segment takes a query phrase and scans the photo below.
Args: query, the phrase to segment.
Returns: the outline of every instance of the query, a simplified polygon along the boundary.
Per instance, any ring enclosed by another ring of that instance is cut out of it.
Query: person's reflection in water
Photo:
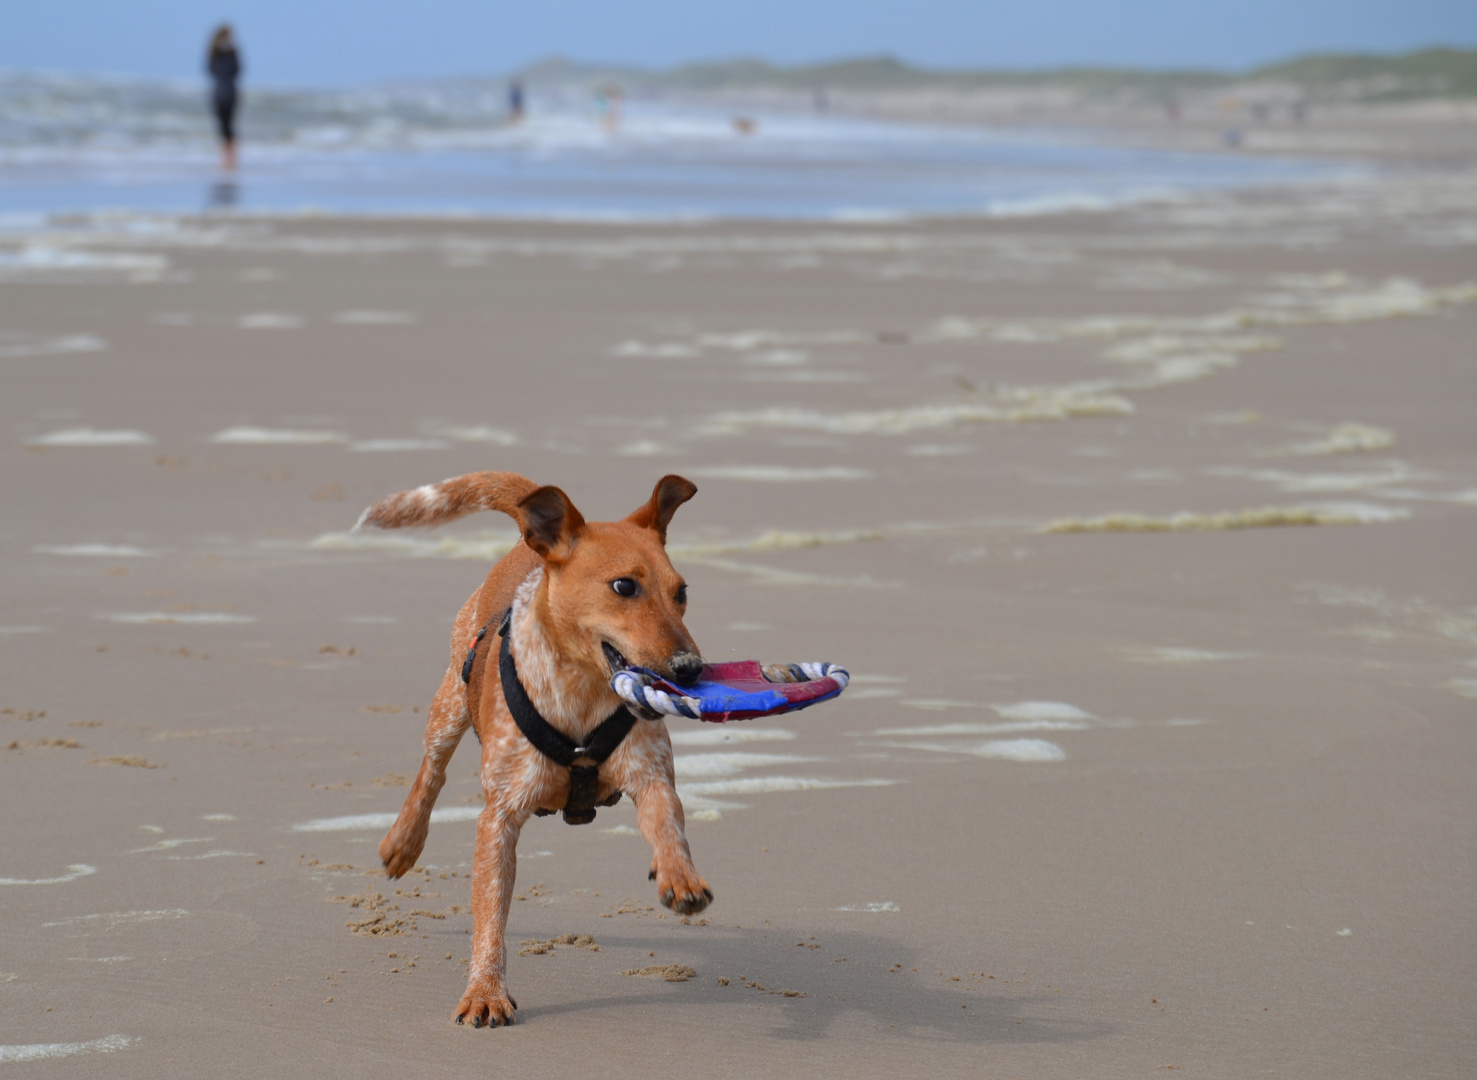
[[[234,208],[239,200],[239,186],[234,179],[221,179],[212,183],[208,190],[208,210],[229,210]]]

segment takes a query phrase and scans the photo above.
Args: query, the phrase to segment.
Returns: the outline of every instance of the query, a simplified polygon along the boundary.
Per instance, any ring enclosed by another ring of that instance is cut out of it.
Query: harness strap
[[[505,701],[519,729],[534,747],[551,760],[570,770],[570,792],[562,814],[568,824],[584,824],[594,820],[598,782],[598,768],[619,746],[635,723],[635,716],[622,704],[589,734],[583,747],[554,727],[538,712],[518,677],[515,662],[510,652],[509,616],[505,615],[499,630],[501,641],[499,660],[500,677]],[[619,792],[599,805],[613,805],[621,797]],[[467,665],[468,672],[477,645],[474,641]]]
[[[461,672],[461,678],[464,683],[469,685],[478,647],[491,627],[494,619],[498,618],[495,614],[479,631],[468,650]],[[511,607],[502,614],[498,634],[505,634],[511,619]]]

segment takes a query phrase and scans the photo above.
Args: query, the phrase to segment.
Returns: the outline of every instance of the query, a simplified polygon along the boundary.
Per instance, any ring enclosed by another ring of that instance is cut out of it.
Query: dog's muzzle
[[[690,652],[682,652],[674,655],[668,662],[673,681],[680,685],[689,685],[697,681],[705,667],[705,663],[700,655]]]

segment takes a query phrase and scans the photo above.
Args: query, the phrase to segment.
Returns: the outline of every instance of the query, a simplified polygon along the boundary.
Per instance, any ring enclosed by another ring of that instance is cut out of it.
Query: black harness
[[[620,790],[597,804],[599,766],[614,753],[634,725],[637,718],[622,704],[589,734],[582,746],[554,727],[538,712],[520,681],[510,649],[511,608],[501,616],[498,631],[501,641],[499,653],[499,670],[504,699],[520,731],[537,750],[570,772],[570,791],[563,813],[565,822],[574,825],[590,823],[596,816],[596,806],[613,806],[622,799]],[[477,650],[491,625],[490,621],[480,631],[469,650],[462,671],[463,681],[469,684]],[[534,812],[540,816],[551,814],[552,810],[540,809]]]

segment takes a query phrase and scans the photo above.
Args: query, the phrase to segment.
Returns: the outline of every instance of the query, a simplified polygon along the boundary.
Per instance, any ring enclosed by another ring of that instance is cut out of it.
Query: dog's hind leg
[[[399,878],[412,868],[420,856],[428,835],[431,812],[446,779],[446,768],[461,738],[472,724],[465,685],[461,681],[459,668],[452,664],[428,711],[424,756],[418,773],[396,821],[378,847],[389,878]]]

